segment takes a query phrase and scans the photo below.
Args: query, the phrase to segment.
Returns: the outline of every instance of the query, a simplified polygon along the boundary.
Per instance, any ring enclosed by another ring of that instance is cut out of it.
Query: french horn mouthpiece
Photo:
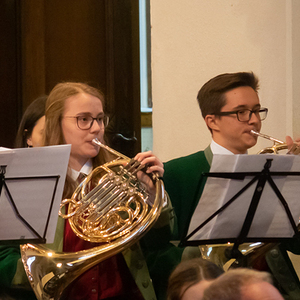
[[[96,138],[92,140],[93,143],[100,146],[103,144]]]

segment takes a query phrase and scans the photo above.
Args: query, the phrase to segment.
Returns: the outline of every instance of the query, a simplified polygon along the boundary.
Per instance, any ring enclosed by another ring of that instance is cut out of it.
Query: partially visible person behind
[[[22,269],[24,269],[20,258],[19,246],[0,246],[0,272],[1,276],[0,281],[0,299],[35,299],[33,292],[27,279],[25,273]],[[15,147],[18,148],[37,147],[42,146],[43,140],[43,133],[45,122],[45,107],[47,96],[45,95],[37,98],[28,106],[23,115],[19,126],[15,141]],[[14,273],[17,275],[13,277]],[[16,285],[19,287],[15,289]]]
[[[213,281],[204,291],[203,295],[202,300],[284,300],[284,299],[277,289],[273,286],[273,282],[270,274],[266,272],[263,272],[250,269],[241,268],[239,269],[230,270],[222,275],[218,278]]]
[[[28,106],[23,115],[18,129],[15,141],[15,148],[32,147],[37,147],[42,146],[43,138],[43,133],[45,122],[45,107],[47,96],[41,96],[36,99]]]
[[[192,259],[184,260],[176,267],[169,277],[167,295],[167,300],[201,300],[202,298],[204,289],[209,286],[212,280],[220,276],[224,271],[212,262],[205,260],[201,258],[194,258]]]
[[[20,256],[19,246],[2,245],[4,246],[0,246],[0,299],[35,299],[35,296],[32,290],[26,275],[24,269]],[[15,141],[15,147],[18,148],[37,147],[42,146],[43,140],[43,134],[45,122],[45,107],[47,96],[45,95],[37,98],[28,106],[23,115],[19,126]]]

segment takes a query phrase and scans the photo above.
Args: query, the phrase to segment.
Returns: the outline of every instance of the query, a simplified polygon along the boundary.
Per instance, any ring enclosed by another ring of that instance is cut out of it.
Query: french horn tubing
[[[72,281],[89,269],[104,260],[122,251],[138,241],[150,228],[159,217],[166,196],[163,183],[156,173],[151,174],[156,194],[152,197],[144,184],[138,180],[137,172],[146,167],[94,139],[93,142],[112,154],[117,158],[96,168],[78,186],[70,199],[63,200],[59,214],[64,218],[68,220],[72,229],[77,236],[87,241],[101,243],[99,246],[93,248],[72,253],[59,253],[48,249],[42,245],[25,244],[21,246],[21,256],[27,276],[38,300],[51,299],[61,299],[64,291]],[[62,208],[68,204],[67,214],[62,213]]]

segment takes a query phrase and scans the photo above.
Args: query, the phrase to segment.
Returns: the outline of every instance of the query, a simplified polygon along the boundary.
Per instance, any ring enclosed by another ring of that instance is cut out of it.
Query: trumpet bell
[[[288,149],[287,144],[283,143],[285,144],[275,144],[271,147],[267,147],[263,149],[262,149],[256,154],[279,154],[279,151],[286,150]]]

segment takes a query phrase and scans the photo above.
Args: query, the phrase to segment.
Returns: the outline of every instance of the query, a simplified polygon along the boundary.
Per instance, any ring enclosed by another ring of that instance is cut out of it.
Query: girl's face
[[[42,146],[43,140],[43,134],[45,122],[45,116],[42,116],[36,123],[32,131],[31,135],[27,140],[27,145],[31,147],[38,147]]]
[[[86,163],[88,159],[95,157],[99,151],[99,146],[92,143],[93,138],[97,138],[101,141],[103,141],[104,130],[104,126],[103,122],[99,122],[94,119],[91,128],[87,129],[79,129],[77,121],[77,117],[81,117],[81,121],[91,117],[101,119],[104,115],[102,103],[100,99],[89,94],[83,93],[82,93],[66,98],[64,111],[61,122],[62,130],[66,145],[67,144],[71,144],[71,151],[69,163],[70,167],[80,172],[81,167]]]

